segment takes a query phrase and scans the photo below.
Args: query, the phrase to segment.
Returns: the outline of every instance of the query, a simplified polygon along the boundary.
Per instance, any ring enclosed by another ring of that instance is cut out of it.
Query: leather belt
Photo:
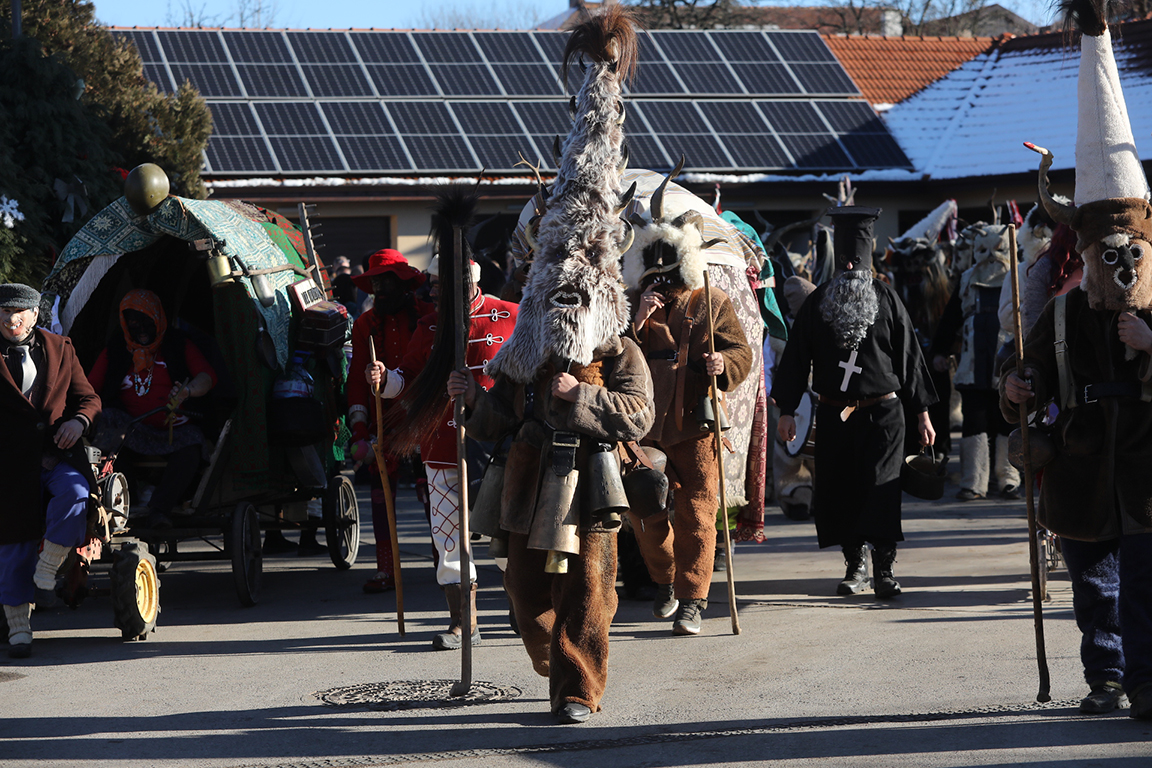
[[[1076,393],[1078,404],[1086,404],[1093,403],[1102,398],[1128,397],[1139,398],[1143,395],[1143,386],[1137,382],[1106,382],[1086,385],[1082,391]]]
[[[670,349],[672,350],[655,351],[647,353],[646,358],[650,360],[669,360],[673,362],[678,362],[679,354],[677,349]]]
[[[840,415],[841,421],[846,421],[856,409],[870,407],[887,400],[895,399],[896,395],[893,391],[875,398],[871,398],[859,400],[851,400],[847,401],[835,400],[819,394],[818,398],[819,404],[829,405],[840,408],[842,408]]]

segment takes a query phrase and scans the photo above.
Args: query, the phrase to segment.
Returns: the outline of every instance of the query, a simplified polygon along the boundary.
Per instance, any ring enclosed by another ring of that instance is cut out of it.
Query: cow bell
[[[496,453],[485,470],[481,484],[470,511],[470,527],[472,531],[494,538],[507,535],[500,528],[501,503],[504,485],[506,455]]]
[[[632,514],[643,520],[659,515],[666,515],[669,486],[667,475],[662,471],[642,467],[628,474],[622,481],[623,486]]]
[[[716,415],[714,411],[712,398],[706,394],[701,396],[696,410],[702,431],[714,431],[715,427]],[[722,399],[720,402],[720,427],[721,431],[727,431],[731,426],[727,417],[726,411]]]
[[[527,545],[529,549],[546,550],[579,555],[580,549],[578,530],[578,505],[576,501],[580,471],[574,468],[562,476],[550,471],[544,471],[544,477],[530,531]]]
[[[622,520],[621,515],[629,509],[629,502],[621,477],[621,469],[617,452],[612,449],[613,445],[601,443],[599,450],[591,454],[588,461],[588,476],[585,483],[585,496],[584,500],[594,525],[605,530],[614,530],[620,527]]]

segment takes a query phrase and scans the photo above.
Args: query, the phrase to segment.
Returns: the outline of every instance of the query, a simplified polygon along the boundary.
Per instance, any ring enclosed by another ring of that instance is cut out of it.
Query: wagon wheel
[[[231,522],[231,534],[229,538],[233,574],[237,595],[242,605],[249,608],[257,603],[262,573],[262,559],[261,536],[258,513],[252,504],[241,502],[232,513]]]
[[[358,506],[354,486],[348,478],[342,475],[324,492],[323,503],[323,516],[327,546],[334,565],[340,570],[346,570],[353,565],[357,557],[360,539]]]
[[[122,531],[125,527],[131,502],[129,487],[126,476],[119,472],[114,472],[106,477],[100,484],[101,498],[101,503],[113,517],[111,523],[113,531]]]
[[[133,540],[125,542],[114,554],[111,572],[111,593],[115,626],[121,630],[124,639],[144,640],[150,632],[154,631],[159,610],[159,580],[157,576],[156,559],[150,552],[146,543]]]

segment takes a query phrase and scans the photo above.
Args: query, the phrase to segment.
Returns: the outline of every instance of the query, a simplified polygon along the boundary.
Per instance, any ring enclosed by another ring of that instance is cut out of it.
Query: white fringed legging
[[[430,520],[431,538],[439,556],[436,574],[438,585],[461,584],[461,546],[458,521],[459,481],[457,468],[426,465],[425,470],[427,479],[431,513]],[[470,581],[476,581],[476,569],[473,561],[470,565]]]

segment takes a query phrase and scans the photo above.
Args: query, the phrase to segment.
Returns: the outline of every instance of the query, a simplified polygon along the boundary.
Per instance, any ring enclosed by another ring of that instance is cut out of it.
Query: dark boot
[[[461,588],[460,584],[445,585],[444,590],[449,609],[451,622],[448,631],[436,635],[433,640],[433,647],[438,650],[454,650],[462,647]],[[470,596],[471,604],[471,645],[478,645],[481,639],[477,624],[476,601],[477,584],[472,583]]]
[[[874,580],[874,588],[875,596],[882,599],[894,597],[901,594],[901,587],[894,577],[893,568],[896,557],[896,544],[880,545],[875,545],[872,553]]]
[[[838,595],[851,595],[856,594],[867,588],[869,584],[867,568],[867,547],[864,543],[857,546],[842,546],[842,551],[845,559],[846,569],[846,576],[838,585],[836,591]]]

